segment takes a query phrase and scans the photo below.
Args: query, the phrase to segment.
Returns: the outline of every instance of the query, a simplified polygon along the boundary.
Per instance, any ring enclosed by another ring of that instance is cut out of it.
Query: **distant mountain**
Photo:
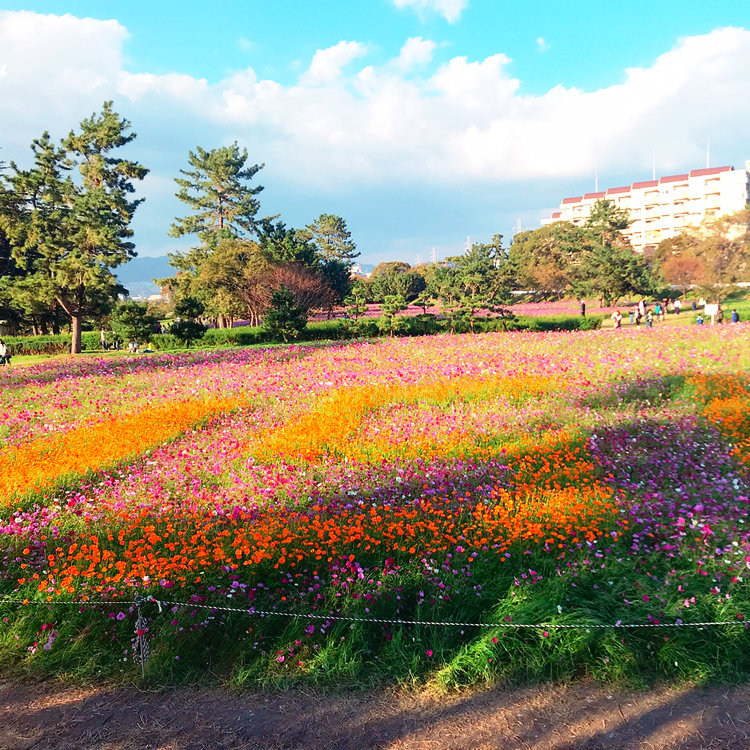
[[[175,275],[176,269],[169,265],[167,255],[152,257],[139,256],[114,270],[119,282],[125,286],[133,297],[139,296],[146,297],[160,292],[159,287],[153,283],[153,278],[162,278]]]

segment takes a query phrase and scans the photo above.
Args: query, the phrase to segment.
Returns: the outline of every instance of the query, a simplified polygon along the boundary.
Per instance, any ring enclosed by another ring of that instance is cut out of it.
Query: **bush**
[[[291,338],[296,340],[307,325],[307,315],[305,310],[295,302],[295,298],[291,290],[282,285],[279,289],[273,292],[271,298],[271,305],[264,315],[263,328],[271,337],[278,339],[280,337],[285,343]]]
[[[203,324],[190,320],[180,320],[174,322],[170,329],[170,334],[178,340],[184,346],[190,347],[191,343],[201,339],[204,335],[207,329]]]
[[[69,353],[71,346],[71,334],[59,334],[58,335],[5,337],[4,340],[12,356],[37,355],[52,355]],[[81,345],[83,351],[92,351],[100,348],[99,334],[94,331],[83,331]]]

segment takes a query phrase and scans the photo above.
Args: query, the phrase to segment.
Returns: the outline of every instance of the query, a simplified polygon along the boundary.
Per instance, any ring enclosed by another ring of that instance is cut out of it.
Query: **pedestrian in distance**
[[[0,365],[10,366],[11,362],[11,356],[9,352],[8,348],[4,341],[0,338]]]
[[[720,325],[723,324],[724,315],[723,310],[719,305],[715,318],[716,324]]]
[[[739,314],[736,309],[732,309],[731,315],[730,319],[731,323],[738,323],[739,321]]]
[[[621,328],[622,315],[619,310],[615,310],[611,316],[613,323],[614,328],[618,329]]]
[[[651,310],[649,308],[646,313],[646,327],[648,328],[652,328],[653,326],[654,321],[654,317]]]

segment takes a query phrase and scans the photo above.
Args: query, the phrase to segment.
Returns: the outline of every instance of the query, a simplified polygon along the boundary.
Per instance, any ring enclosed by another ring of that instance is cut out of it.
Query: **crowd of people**
[[[655,321],[663,321],[668,313],[681,314],[682,310],[682,303],[681,299],[669,300],[657,300],[653,302],[653,309],[645,300],[641,299],[636,306],[630,308],[628,312],[630,324],[638,326],[643,322],[647,328],[653,327]],[[697,312],[696,324],[702,325],[705,321],[704,312],[706,308],[706,302],[703,298],[696,303],[695,299],[691,303],[692,312]],[[711,322],[715,324],[724,324],[724,311],[719,303],[711,313]],[[612,312],[610,317],[614,328],[622,328],[623,315],[618,308]],[[733,308],[730,318],[731,323],[740,323],[740,317],[737,310]],[[581,301],[582,314],[585,314],[585,303]],[[699,312],[698,308],[703,308]]]

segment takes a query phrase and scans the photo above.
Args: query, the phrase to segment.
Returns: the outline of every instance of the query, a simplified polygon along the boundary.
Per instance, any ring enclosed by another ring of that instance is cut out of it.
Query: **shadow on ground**
[[[0,683],[0,750],[77,749],[123,750],[127,748],[196,750],[200,748],[372,750],[376,749],[413,750],[424,748],[531,748],[542,750],[597,749],[649,750],[721,748],[727,750],[750,747],[750,686],[697,688],[659,688],[642,692],[623,692],[585,680],[567,685],[549,685],[488,690],[444,696],[390,691],[337,694],[309,691],[242,694],[211,688],[144,692],[134,688],[67,687],[57,683],[29,684]]]

